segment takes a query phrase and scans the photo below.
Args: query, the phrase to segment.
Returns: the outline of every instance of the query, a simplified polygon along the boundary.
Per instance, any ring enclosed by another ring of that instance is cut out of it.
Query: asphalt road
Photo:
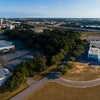
[[[68,29],[72,30],[81,31],[94,32],[100,32],[100,30],[95,29],[91,29],[81,28],[73,27],[61,26],[56,26],[48,25],[44,25],[44,27],[57,28],[64,29]]]
[[[93,80],[89,81],[84,81],[80,82],[74,81],[66,80],[62,78],[58,78],[56,73],[58,72],[56,71],[54,71],[52,72],[41,80],[32,85],[28,88],[24,90],[17,95],[10,99],[13,100],[24,100],[26,96],[27,97],[28,96],[38,89],[49,81],[53,81],[53,80],[59,83],[67,86],[74,87],[82,88],[91,87],[95,86],[100,85],[100,78],[98,79]]]
[[[56,81],[62,84],[67,86],[74,87],[82,88],[91,87],[95,86],[100,85],[100,78],[94,80],[86,81],[72,81],[61,78],[57,79]]]
[[[29,54],[27,55],[26,55],[17,59],[10,61],[7,62],[7,67],[12,70],[15,70],[18,64],[20,64],[23,60],[23,62],[28,61],[33,59],[33,54]]]
[[[49,75],[48,75],[39,81],[29,87],[21,92],[17,95],[10,99],[11,100],[24,100],[25,98],[26,97],[33,93],[35,91],[42,86],[47,83],[47,82],[56,78],[56,71],[51,72]]]
[[[2,56],[0,56],[0,58],[8,61],[16,58],[27,54],[33,51],[31,50],[33,49],[25,49],[23,50],[18,50],[12,53],[6,54]]]
[[[48,81],[48,79],[47,78],[43,78],[43,79],[37,82],[36,84],[32,85],[31,86],[20,93],[12,98],[10,99],[13,100],[24,100],[26,96],[27,96],[34,92],[35,91],[43,85],[47,83]]]

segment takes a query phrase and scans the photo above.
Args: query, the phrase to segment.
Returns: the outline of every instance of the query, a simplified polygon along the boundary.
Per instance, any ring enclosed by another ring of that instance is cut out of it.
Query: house
[[[10,74],[9,70],[0,66],[0,86],[2,86],[10,76]]]

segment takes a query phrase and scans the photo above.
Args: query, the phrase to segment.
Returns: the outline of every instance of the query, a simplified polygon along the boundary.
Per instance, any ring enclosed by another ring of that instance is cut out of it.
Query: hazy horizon
[[[100,0],[0,0],[1,1],[0,4],[1,4],[0,7],[0,18],[100,18],[100,14],[99,12],[100,8],[99,3],[100,5]]]

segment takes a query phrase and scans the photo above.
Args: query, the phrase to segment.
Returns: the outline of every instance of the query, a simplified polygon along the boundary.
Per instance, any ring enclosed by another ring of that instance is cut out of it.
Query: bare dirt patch
[[[94,79],[100,78],[100,66],[90,66],[87,64],[76,62],[74,62],[75,68],[74,68],[67,73],[66,75],[62,76],[64,78],[69,80],[80,81],[86,81]]]
[[[83,88],[85,89],[70,87],[64,86],[60,84],[53,82],[49,83],[48,83],[39,89],[35,92],[31,94],[30,93],[30,97],[29,95],[25,100],[100,100],[100,86],[93,87],[89,88]]]
[[[88,39],[90,36],[95,37],[100,37],[100,32],[82,32],[81,35],[81,39]]]

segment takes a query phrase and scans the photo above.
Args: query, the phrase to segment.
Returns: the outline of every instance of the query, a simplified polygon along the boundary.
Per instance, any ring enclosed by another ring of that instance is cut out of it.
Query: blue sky
[[[9,17],[11,18],[16,17],[51,17],[49,18],[53,17],[57,17],[57,18],[61,17],[66,18],[71,18],[69,17],[74,18],[100,18],[100,0],[0,0],[0,17],[6,17],[4,18]]]

